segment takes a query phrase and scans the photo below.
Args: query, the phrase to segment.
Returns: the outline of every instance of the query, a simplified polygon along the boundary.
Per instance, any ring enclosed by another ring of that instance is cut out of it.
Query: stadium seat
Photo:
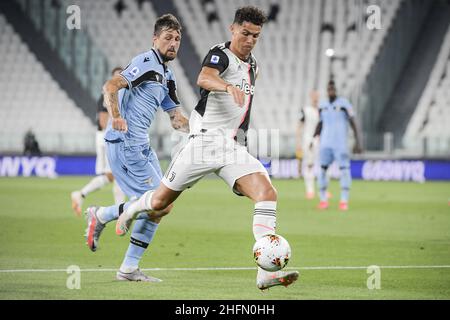
[[[450,28],[449,28],[442,44],[438,57],[424,91],[404,135],[403,142],[405,148],[421,152],[425,140],[427,143],[427,152],[431,154],[447,156],[450,149],[450,130],[448,124],[450,121],[450,95],[449,91],[450,85]]]
[[[0,117],[0,133],[3,141],[0,145],[0,151],[7,152],[23,152],[23,137],[28,129],[32,129],[36,135],[42,151],[50,153],[94,152],[94,142],[95,127],[58,85],[17,34],[2,15],[0,15],[0,29],[4,31],[0,39],[0,50],[3,61],[0,74],[0,84],[2,84],[2,103],[0,107],[0,113],[5,116]],[[68,142],[76,135],[91,137],[91,141],[82,138],[83,143],[76,145]],[[56,145],[54,141],[54,137],[59,137]],[[71,135],[67,134],[69,130],[73,132]]]

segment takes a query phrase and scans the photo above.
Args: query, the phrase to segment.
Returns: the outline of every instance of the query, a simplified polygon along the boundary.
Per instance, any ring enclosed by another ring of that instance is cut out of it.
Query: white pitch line
[[[143,268],[142,271],[226,271],[249,270],[256,270],[256,267],[199,267],[197,268]],[[370,266],[312,266],[310,267],[288,267],[284,269],[297,270],[365,270]],[[67,269],[0,269],[0,273],[35,273],[63,272],[67,272]],[[450,265],[418,265],[414,266],[377,266],[381,269],[445,269],[450,268]],[[97,268],[98,269],[80,269],[81,272],[116,272],[118,268],[105,268],[101,269]]]

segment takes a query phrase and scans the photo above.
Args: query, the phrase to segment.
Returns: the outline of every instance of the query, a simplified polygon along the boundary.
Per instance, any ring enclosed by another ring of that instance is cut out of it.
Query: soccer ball
[[[279,235],[275,234],[267,234],[256,241],[253,247],[253,253],[256,264],[264,270],[274,272],[283,269],[287,264],[291,256],[291,249],[289,244],[286,239]]]

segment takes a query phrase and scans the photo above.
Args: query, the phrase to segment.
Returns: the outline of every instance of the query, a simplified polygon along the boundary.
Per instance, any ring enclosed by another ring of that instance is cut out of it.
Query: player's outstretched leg
[[[341,197],[339,205],[339,210],[344,211],[348,210],[348,205],[350,188],[351,184],[351,176],[350,169],[347,167],[342,167],[340,168],[341,174],[340,180],[341,190]]]
[[[145,193],[138,199],[129,205],[123,213],[118,219],[116,226],[116,234],[123,237],[128,231],[132,222],[139,214],[141,212],[145,211],[151,213],[152,218],[160,218],[169,213],[172,208],[172,204],[181,193],[183,191],[175,191],[170,189],[161,183],[157,189],[148,191]]]
[[[86,242],[91,251],[95,252],[97,250],[98,240],[102,232],[105,227],[105,224],[101,222],[97,214],[99,208],[94,206],[86,208],[88,209],[85,212],[87,221],[86,238]]]
[[[110,181],[106,174],[101,175],[97,176],[90,180],[88,184],[87,184],[80,190],[75,191],[71,193],[72,208],[78,216],[81,216],[82,210],[82,206],[84,198],[89,194],[107,185]]]
[[[95,252],[98,247],[99,239],[101,234],[107,223],[111,221],[116,220],[119,216],[133,201],[129,201],[129,202],[111,206],[107,207],[102,207],[92,206],[87,208],[85,212],[86,216],[87,225],[86,234],[86,242],[91,251]],[[137,219],[148,219],[147,213],[140,213],[137,217]]]
[[[258,173],[251,173],[236,180],[234,189],[253,200],[255,204],[253,219],[253,233],[256,241],[266,234],[275,234],[276,222],[277,193],[269,178],[266,174]],[[257,287],[262,290],[268,289],[270,287],[281,285],[288,286],[297,280],[299,275],[298,271],[287,271],[269,272],[258,267],[256,282]]]
[[[130,227],[132,222],[137,216],[140,212],[145,211],[149,212],[152,211],[151,203],[152,197],[154,190],[151,190],[146,192],[138,199],[134,201],[130,202],[129,206],[124,211],[118,218],[116,225],[116,234],[120,236],[124,236],[128,231]]]
[[[145,275],[139,268],[139,263],[146,249],[152,241],[158,227],[158,223],[145,219],[141,219],[134,224],[133,231],[130,238],[130,243],[127,252],[120,268],[116,275],[117,280],[155,282],[159,282],[162,280]]]
[[[276,201],[262,201],[255,204],[255,210],[253,222],[253,233],[256,240],[269,233],[275,233],[276,215]],[[258,268],[256,283],[257,287],[262,291],[271,287],[281,285],[286,287],[293,283],[299,278],[299,271],[286,271],[268,272],[259,267]]]
[[[71,206],[76,215],[80,217],[81,215],[82,210],[82,206],[84,198],[81,192],[79,191],[73,191],[71,194]]]
[[[305,169],[304,176],[305,185],[306,191],[306,197],[309,201],[315,197],[314,178],[315,180],[314,173],[314,169],[313,165],[308,164]]]

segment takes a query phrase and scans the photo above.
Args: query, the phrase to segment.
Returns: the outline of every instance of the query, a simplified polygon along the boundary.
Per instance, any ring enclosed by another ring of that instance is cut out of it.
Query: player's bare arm
[[[127,131],[127,125],[126,120],[121,117],[119,109],[118,98],[118,91],[123,88],[126,88],[128,85],[127,81],[120,75],[114,75],[111,79],[107,81],[103,87],[104,102],[112,119],[112,125],[113,129],[120,131]]]
[[[322,128],[322,121],[319,121],[319,122],[316,127],[313,137],[314,138],[320,137],[321,132]],[[310,145],[310,150],[313,146],[313,142],[311,142]]]
[[[298,157],[300,156],[303,150],[302,149],[302,139],[304,126],[304,122],[303,121],[299,121],[298,125],[297,123],[296,134],[296,152]]]
[[[109,118],[109,116],[108,112],[107,112],[101,111],[103,112],[98,112],[98,120],[100,128],[103,130],[106,128]]]
[[[168,112],[172,126],[174,129],[182,132],[189,133],[189,121],[184,115],[181,111],[181,108],[178,107]]]
[[[219,71],[213,68],[208,67],[204,66],[198,76],[197,85],[206,90],[216,92],[226,92],[233,96],[233,98],[236,104],[241,107],[244,105],[245,100],[245,96],[244,92],[237,87],[223,80],[219,75]]]
[[[353,152],[357,154],[362,153],[362,147],[358,129],[355,121],[353,117],[349,119],[349,122],[354,134],[355,140],[355,145],[353,149]]]

